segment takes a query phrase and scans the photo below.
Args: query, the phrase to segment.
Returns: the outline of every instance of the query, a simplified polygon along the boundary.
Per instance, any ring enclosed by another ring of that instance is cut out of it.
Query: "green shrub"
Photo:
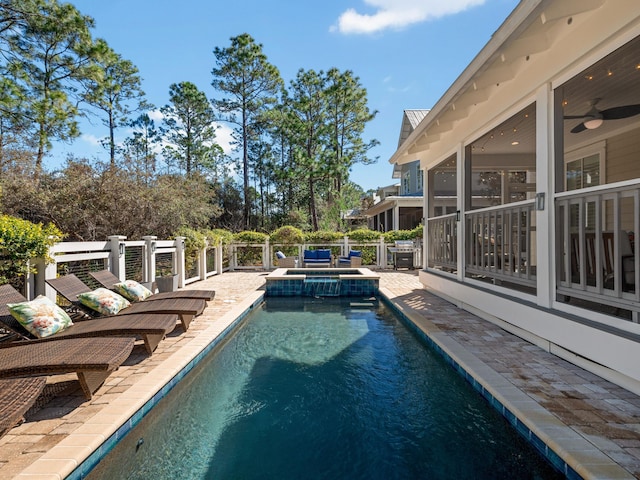
[[[421,239],[423,236],[423,227],[424,226],[420,225],[412,230],[396,230],[387,232],[383,234],[386,243],[392,243],[398,240],[412,240]]]
[[[204,234],[189,227],[183,226],[178,229],[175,233],[174,238],[179,236],[185,238],[185,267],[188,273],[194,273],[194,268],[198,259],[200,251],[204,249],[206,245],[206,238]]]
[[[233,233],[227,230],[221,229],[213,229],[205,231],[205,235],[207,240],[210,246],[226,246],[232,243],[234,238]]]
[[[359,229],[348,232],[348,236],[350,240],[358,242],[366,242],[379,241],[380,237],[381,237],[381,233],[377,231],[368,229]]]
[[[304,242],[304,233],[298,228],[291,226],[283,226],[271,233],[270,238],[270,242],[274,244],[291,245],[300,244]]]
[[[43,258],[48,264],[53,260],[49,256],[49,248],[63,239],[64,235],[57,227],[52,224],[44,226],[6,215],[0,215],[0,284],[11,283],[20,289],[27,274],[36,272],[35,264],[32,260]]]
[[[333,231],[317,231],[315,232],[308,232],[304,234],[304,239],[306,243],[333,243],[340,240],[344,238],[344,234],[339,232]]]
[[[233,237],[234,241],[247,244],[255,244],[264,243],[268,237],[268,235],[264,233],[253,231],[245,231],[234,234]]]

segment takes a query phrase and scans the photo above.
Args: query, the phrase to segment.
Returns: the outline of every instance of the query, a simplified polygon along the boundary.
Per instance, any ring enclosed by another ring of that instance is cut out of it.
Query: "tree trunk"
[[[249,229],[250,206],[249,201],[250,192],[249,185],[249,176],[248,153],[248,140],[247,117],[246,106],[243,105],[242,118],[243,146],[243,188],[244,194],[243,217],[243,223],[245,231]]]
[[[109,147],[110,145],[110,162],[112,167],[116,166],[115,165],[115,147],[114,130],[115,128],[113,118],[113,113],[109,110],[109,126],[110,142]]]
[[[310,198],[309,203],[309,207],[312,224],[313,231],[318,231],[318,223],[316,207],[315,200],[315,195],[314,182],[312,177],[309,177],[309,192]]]

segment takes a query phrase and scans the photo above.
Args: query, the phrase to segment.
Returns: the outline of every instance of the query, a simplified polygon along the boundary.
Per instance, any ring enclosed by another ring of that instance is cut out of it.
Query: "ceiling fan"
[[[640,114],[640,104],[627,105],[606,109],[601,111],[596,108],[597,104],[602,98],[595,98],[589,102],[590,110],[583,115],[574,115],[564,116],[564,119],[573,119],[584,118],[583,122],[575,126],[570,133],[579,133],[588,129],[595,129],[601,126],[604,120],[608,120],[623,119]]]

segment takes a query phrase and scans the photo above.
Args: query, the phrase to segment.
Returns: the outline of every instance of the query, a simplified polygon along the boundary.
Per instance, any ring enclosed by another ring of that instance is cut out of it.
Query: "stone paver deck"
[[[522,422],[556,451],[584,478],[640,478],[640,397],[565,361],[425,291],[420,283],[416,272],[396,272],[382,271],[380,284],[381,291],[436,344],[468,372],[503,405],[522,416]],[[39,406],[27,414],[26,422],[12,430],[0,440],[0,478],[60,479],[65,477],[94,449],[118,427],[120,419],[132,414],[141,403],[241,313],[253,304],[263,292],[266,272],[229,272],[192,285],[187,288],[214,288],[217,296],[201,316],[195,319],[186,333],[179,327],[161,343],[151,357],[146,355],[142,344],[135,346],[133,354],[123,366],[111,376],[90,402],[85,400],[74,387],[73,376],[51,377]]]

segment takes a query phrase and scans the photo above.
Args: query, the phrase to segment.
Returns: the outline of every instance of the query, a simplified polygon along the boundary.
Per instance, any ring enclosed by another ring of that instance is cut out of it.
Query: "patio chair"
[[[356,268],[362,266],[362,252],[355,250],[350,250],[348,256],[340,256],[338,259],[338,267],[345,267]]]
[[[91,399],[93,395],[113,371],[117,369],[129,356],[134,346],[134,338],[113,337],[109,338],[97,337],[99,338],[71,338],[41,343],[19,342],[0,348],[0,379],[5,378],[26,377],[75,373],[77,377],[84,395],[87,400]]]
[[[278,267],[281,268],[295,268],[296,266],[297,258],[295,257],[286,257],[281,251],[277,251],[276,256],[278,260]]]
[[[182,298],[178,299],[167,299],[150,302],[140,302],[131,304],[117,311],[117,315],[146,314],[175,314],[179,316],[183,329],[187,331],[190,323],[194,317],[201,314],[206,305],[205,300],[189,298]],[[81,302],[77,296],[95,292],[72,273],[65,276],[46,280],[46,282],[79,311],[91,317],[106,316],[105,312],[101,314],[95,308],[91,308]],[[128,303],[123,297],[111,292],[115,297]]]
[[[127,294],[130,286],[135,290],[138,286],[143,287],[139,283],[128,280],[122,283],[111,271],[105,269],[97,272],[89,272],[89,275],[105,288],[113,290],[122,295],[131,301],[149,301],[185,298],[200,299],[206,302],[211,301],[215,298],[215,290],[208,290],[186,289],[170,292],[164,292],[158,293],[150,292],[149,296],[141,299],[134,291],[133,294]],[[142,288],[143,291],[147,289]]]
[[[43,375],[42,377],[0,379],[0,438],[10,430],[24,421],[24,415],[35,403],[46,384],[46,379]]]
[[[0,290],[0,327],[15,334],[20,340],[34,342],[43,342],[65,338],[77,338],[118,336],[142,338],[147,352],[150,356],[161,340],[175,328],[178,317],[174,314],[143,314],[107,317],[98,319],[77,322],[61,331],[52,334],[43,338],[39,338],[27,330],[11,313],[7,304],[19,304],[28,300],[10,285],[1,285]]]

